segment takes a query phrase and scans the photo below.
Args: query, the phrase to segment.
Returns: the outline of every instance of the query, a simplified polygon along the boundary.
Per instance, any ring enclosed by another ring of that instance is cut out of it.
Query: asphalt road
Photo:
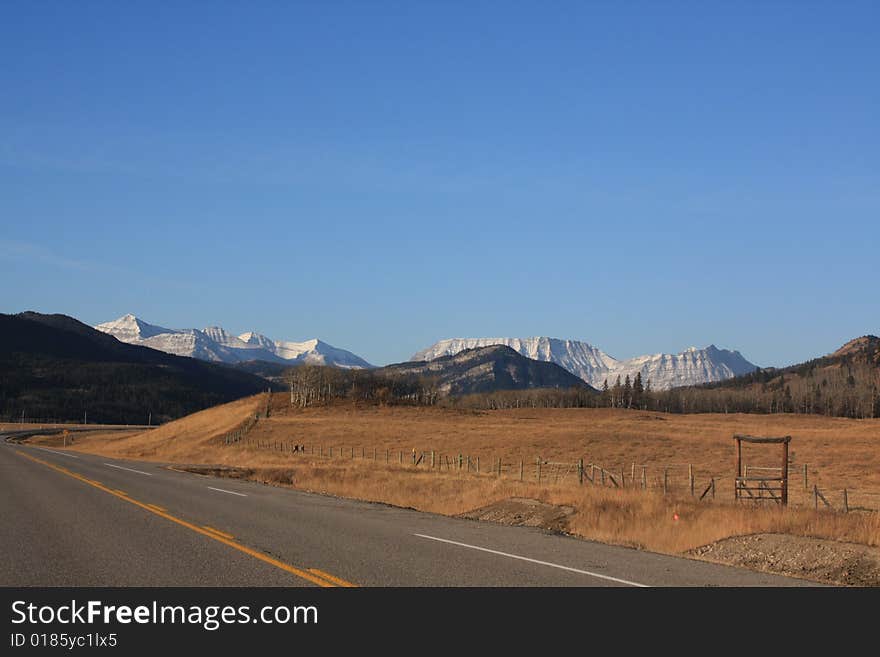
[[[154,463],[133,462],[0,441],[0,585],[12,586],[374,586],[799,586],[809,582],[570,538],[529,528],[495,525],[244,482],[174,471]]]

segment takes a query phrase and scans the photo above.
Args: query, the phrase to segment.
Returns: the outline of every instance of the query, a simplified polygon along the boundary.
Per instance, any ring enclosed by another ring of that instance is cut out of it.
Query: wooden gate
[[[785,506],[788,504],[788,473],[790,436],[780,437],[759,437],[737,434],[733,436],[736,443],[735,500],[740,501],[753,501],[757,503],[769,501]],[[742,442],[757,444],[778,444],[782,445],[781,465],[778,476],[773,471],[766,474],[753,475],[751,472],[743,473],[742,454]]]

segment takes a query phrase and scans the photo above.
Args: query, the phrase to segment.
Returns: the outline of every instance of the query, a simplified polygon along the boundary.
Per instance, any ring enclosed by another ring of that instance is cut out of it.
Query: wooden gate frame
[[[789,444],[792,436],[776,437],[758,437],[739,434],[733,436],[736,443],[735,461],[736,465],[734,484],[735,500],[743,499],[740,494],[740,490],[748,487],[746,482],[753,480],[762,482],[771,481],[779,481],[781,485],[781,506],[788,506],[788,474]],[[782,457],[781,478],[771,477],[744,477],[742,471],[742,442],[757,444],[782,444]]]

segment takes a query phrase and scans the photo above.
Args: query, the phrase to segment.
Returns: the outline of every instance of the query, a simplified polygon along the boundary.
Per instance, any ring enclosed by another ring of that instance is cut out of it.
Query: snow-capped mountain
[[[617,360],[588,343],[544,337],[528,338],[475,338],[463,339],[459,338],[442,340],[428,348],[418,352],[411,357],[410,361],[425,361],[456,354],[463,350],[496,345],[509,346],[522,355],[535,360],[554,362],[591,385],[597,372],[606,372],[613,366],[617,364]]]
[[[440,395],[457,395],[504,390],[522,390],[536,388],[587,388],[586,384],[578,377],[555,363],[525,357],[512,348],[502,345],[492,345],[479,348],[463,350],[456,354],[429,360],[388,365],[378,370],[381,375],[392,378],[412,379],[433,378]]]
[[[650,380],[655,389],[666,389],[725,380],[743,374],[752,372],[758,367],[749,362],[737,351],[717,348],[714,344],[702,349],[691,347],[678,354],[658,354],[638,357],[622,361],[619,371],[612,371],[608,377],[609,385],[613,385],[618,375],[623,379],[628,373],[632,377],[640,370],[644,382]]]
[[[719,349],[713,345],[700,349],[692,347],[679,354],[655,354],[624,360],[618,360],[585,342],[544,337],[527,338],[460,338],[443,340],[413,355],[411,361],[431,360],[444,356],[452,355],[466,349],[498,344],[509,346],[523,355],[533,359],[553,362],[561,366],[596,388],[601,388],[605,379],[612,386],[619,375],[622,380],[640,371],[644,381],[650,381],[654,390],[719,381],[750,372],[757,368],[737,351]]]
[[[230,363],[258,360],[281,363],[327,365],[343,368],[359,369],[373,367],[368,362],[351,352],[337,348],[317,339],[300,342],[274,341],[258,333],[250,332],[235,336],[221,327],[214,326],[203,329],[171,329],[148,324],[130,313],[115,320],[97,325],[96,329],[114,336],[123,342],[145,346],[169,353],[212,361]]]

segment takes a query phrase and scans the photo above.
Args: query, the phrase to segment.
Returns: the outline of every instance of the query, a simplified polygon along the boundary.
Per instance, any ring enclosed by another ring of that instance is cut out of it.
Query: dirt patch
[[[293,470],[286,468],[251,468],[217,465],[177,465],[169,469],[207,476],[254,481],[266,484],[277,485],[293,485],[295,480]]]
[[[217,465],[177,465],[173,466],[169,466],[169,469],[206,476],[220,477],[238,479],[250,479],[254,473],[254,469]]]
[[[561,532],[568,532],[568,519],[575,511],[573,507],[548,504],[533,499],[523,498],[509,498],[481,508],[460,514],[459,517],[516,526],[539,527],[550,531]]]
[[[779,534],[756,534],[748,536],[733,537],[691,550],[687,555],[700,559],[784,575],[804,578],[838,585],[861,586],[880,586],[880,548],[828,540]]]

